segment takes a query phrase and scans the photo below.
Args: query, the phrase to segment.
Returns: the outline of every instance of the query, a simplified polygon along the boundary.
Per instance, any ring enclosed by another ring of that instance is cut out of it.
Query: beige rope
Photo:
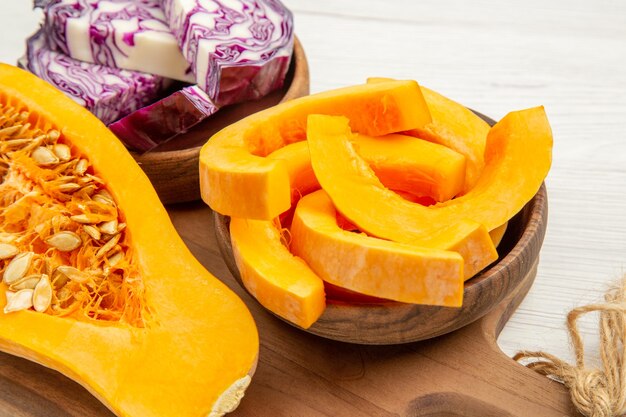
[[[626,329],[626,278],[619,284],[609,289],[605,295],[605,303],[589,305],[573,309],[567,316],[567,324],[576,359],[576,365],[570,364],[548,353],[523,351],[514,356],[515,360],[532,360],[525,366],[562,383],[570,390],[572,401],[580,413],[588,417],[614,417],[626,415]],[[586,367],[584,359],[584,344],[577,327],[577,318],[591,312],[599,312],[600,354],[602,365],[601,369],[591,369]]]

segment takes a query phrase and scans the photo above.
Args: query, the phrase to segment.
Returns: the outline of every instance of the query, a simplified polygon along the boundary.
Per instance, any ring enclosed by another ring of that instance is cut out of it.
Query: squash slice
[[[231,218],[230,231],[234,257],[244,285],[249,292],[266,308],[283,318],[305,329],[311,326],[325,310],[325,298],[323,282],[309,267],[303,260],[291,254],[282,241],[282,235],[276,223],[272,221]]]
[[[324,288],[322,281],[307,265],[302,259],[293,255],[285,245],[278,221],[244,219],[232,217],[230,225],[230,232],[234,255],[244,286],[261,304],[279,316],[303,328],[309,328],[322,313],[325,307]],[[358,134],[354,139],[363,156],[372,161],[378,171],[386,173],[387,177],[402,177],[403,171],[423,171],[405,179],[402,184],[408,190],[418,193],[456,193],[463,182],[464,171],[464,156],[441,146],[410,137],[399,135],[388,135],[375,138]],[[267,158],[285,161],[292,189],[292,210],[300,198],[320,188],[313,171],[307,141],[287,145],[271,153]],[[282,213],[289,224],[292,212],[288,216]],[[402,151],[394,150],[393,145],[400,147]],[[421,301],[430,299],[422,296]],[[441,296],[438,303],[444,302]],[[448,300],[452,304],[457,302]]]
[[[80,383],[118,416],[147,417],[222,415],[236,407],[248,384],[257,360],[259,339],[253,319],[243,302],[228,288],[204,269],[188,250],[176,232],[148,179],[118,139],[89,112],[40,79],[20,69],[2,64],[0,68],[0,142],[3,158],[0,189],[0,237],[20,250],[32,250],[29,262],[2,259],[3,281],[0,285],[0,350],[31,360],[58,371]],[[16,311],[15,285],[30,268],[42,276],[33,292],[36,311],[22,304],[20,311]],[[60,215],[46,218],[46,211],[62,207]],[[120,288],[113,299],[99,290]],[[97,241],[95,254],[86,250],[90,240]],[[71,182],[61,172],[73,172]],[[109,207],[98,215],[89,211]],[[40,238],[53,230],[54,238]],[[114,208],[120,217],[109,219]],[[134,271],[136,275],[120,274],[125,270]],[[50,270],[55,262],[67,263]],[[32,236],[33,240],[21,240],[19,236]],[[21,216],[25,222],[14,221]]]
[[[484,156],[487,135],[490,128],[486,122],[466,107],[438,93],[423,86],[420,86],[432,118],[432,122],[403,133],[443,145],[464,155],[467,161],[465,180],[462,193],[468,192],[477,182],[485,165]],[[387,82],[391,80],[387,78],[368,78],[367,83]]]
[[[508,221],[500,226],[494,229],[490,230],[489,234],[493,242],[495,247],[498,247],[502,240],[505,234],[508,227]]]
[[[296,99],[259,112],[229,126],[214,135],[202,148],[200,154],[200,182],[202,199],[214,210],[222,214],[234,217],[271,220],[290,207],[291,193],[287,169],[282,161],[265,158],[268,154],[290,143],[301,141],[306,138],[307,116],[312,113],[343,115],[349,119],[352,129],[357,132],[375,136],[421,127],[432,121],[418,84],[413,81],[390,81],[376,84],[368,84],[334,90]]]
[[[406,200],[384,187],[366,163],[356,152],[350,142],[351,134],[347,119],[335,116],[311,115],[308,122],[307,134],[313,169],[322,187],[329,195],[338,210],[348,219],[362,230],[374,236],[419,246],[458,251],[465,260],[464,274],[467,279],[497,259],[497,253],[487,230],[480,222],[462,216],[448,217],[437,225],[429,223],[425,213],[430,213],[433,209]]]
[[[352,138],[356,151],[369,165],[383,184],[388,188],[418,196],[428,196],[438,201],[447,201],[460,191],[464,182],[465,168],[465,158],[460,154],[443,146],[404,135],[393,134],[377,137],[358,134]],[[286,164],[290,180],[292,205],[302,196],[320,188],[310,162],[310,155],[307,141],[302,141],[284,146],[269,155],[268,159],[283,160]]]
[[[343,230],[337,225],[335,209],[330,199],[323,189],[302,198],[298,203],[294,216],[291,229],[292,239],[291,248],[293,253],[305,260],[320,277],[331,284],[362,294],[408,303],[439,305],[457,307],[462,306],[463,286],[463,259],[458,253],[421,247],[384,240]]]
[[[465,157],[459,153],[444,146],[400,134],[392,134],[376,137],[357,134],[353,137],[352,142],[357,152],[368,164],[386,187],[416,195],[427,196],[439,202],[446,201],[452,198],[462,190],[465,177]]]

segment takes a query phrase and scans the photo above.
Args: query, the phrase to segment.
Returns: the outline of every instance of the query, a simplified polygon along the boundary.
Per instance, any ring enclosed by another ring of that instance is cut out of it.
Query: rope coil
[[[626,368],[623,364],[626,360],[626,278],[606,291],[604,303],[592,304],[573,309],[567,316],[567,325],[570,339],[575,353],[576,363],[573,365],[555,356],[544,352],[522,351],[513,356],[516,361],[530,361],[525,365],[531,369],[564,384],[570,391],[572,402],[581,414],[588,417],[614,417],[626,415]],[[593,312],[599,312],[600,354],[602,368],[587,368],[584,358],[584,343],[577,326],[577,320],[582,316]]]

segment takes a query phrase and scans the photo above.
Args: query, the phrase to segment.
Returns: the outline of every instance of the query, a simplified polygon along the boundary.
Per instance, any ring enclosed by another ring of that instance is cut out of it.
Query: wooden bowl
[[[134,157],[151,181],[161,200],[165,204],[193,201],[200,199],[199,177],[199,153],[202,146],[213,134],[230,124],[253,113],[275,105],[281,102],[309,94],[309,71],[306,57],[302,46],[296,36],[294,44],[294,53],[290,68],[287,74],[283,88],[259,100],[247,102],[225,107],[211,117],[195,126],[187,132],[147,153],[142,154],[132,153]]]
[[[547,224],[547,192],[544,184],[535,196],[510,222],[504,237],[498,248],[499,260],[465,283],[463,304],[461,308],[454,308],[407,304],[390,301],[374,303],[349,303],[328,299],[326,309],[318,321],[305,331],[330,339],[352,343],[378,345],[406,343],[423,340],[446,334],[469,324],[485,315],[523,282],[532,282],[536,273],[536,267]],[[219,247],[229,269],[238,282],[243,286],[233,255],[229,231],[230,217],[214,213],[215,228]]]

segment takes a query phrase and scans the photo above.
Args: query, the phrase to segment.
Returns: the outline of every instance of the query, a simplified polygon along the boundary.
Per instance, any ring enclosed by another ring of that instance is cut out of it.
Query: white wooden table
[[[527,0],[523,1],[461,1],[285,0],[296,16],[296,31],[304,46],[310,63],[312,92],[358,83],[370,76],[380,76],[413,79],[497,120],[509,111],[544,104],[553,128],[555,140],[553,168],[547,181],[550,207],[549,225],[536,282],[524,302],[505,328],[499,340],[504,351],[511,355],[519,349],[541,349],[571,359],[564,322],[565,314],[574,306],[600,299],[605,288],[624,273],[626,262],[626,2],[618,0],[568,1]],[[31,1],[3,0],[0,4],[0,61],[14,63],[23,52],[25,38],[36,29],[40,15],[30,10]],[[583,321],[583,331],[589,344],[588,357],[597,356],[596,321],[592,317]]]

